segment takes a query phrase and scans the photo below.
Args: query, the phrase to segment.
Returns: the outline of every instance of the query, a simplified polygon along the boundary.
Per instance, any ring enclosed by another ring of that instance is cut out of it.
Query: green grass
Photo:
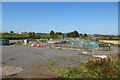
[[[54,65],[58,64],[58,62],[52,61],[47,63],[50,65]]]
[[[72,48],[77,49],[79,47],[75,46],[72,46]]]
[[[63,60],[67,60],[69,58],[66,56],[56,56],[56,58],[63,59]]]

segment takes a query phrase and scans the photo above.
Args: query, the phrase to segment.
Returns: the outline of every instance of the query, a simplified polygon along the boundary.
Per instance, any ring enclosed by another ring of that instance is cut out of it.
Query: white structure
[[[24,43],[27,43],[27,40],[25,38]]]
[[[93,57],[100,58],[107,58],[107,55],[93,55]]]

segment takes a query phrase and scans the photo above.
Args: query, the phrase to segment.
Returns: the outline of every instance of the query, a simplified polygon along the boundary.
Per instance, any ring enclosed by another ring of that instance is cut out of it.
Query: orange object
[[[38,48],[39,45],[40,44],[36,44]]]

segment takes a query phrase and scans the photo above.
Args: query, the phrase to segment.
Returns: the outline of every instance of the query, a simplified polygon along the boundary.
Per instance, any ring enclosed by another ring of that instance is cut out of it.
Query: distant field
[[[110,43],[120,45],[120,41],[118,40],[99,40],[99,42]]]

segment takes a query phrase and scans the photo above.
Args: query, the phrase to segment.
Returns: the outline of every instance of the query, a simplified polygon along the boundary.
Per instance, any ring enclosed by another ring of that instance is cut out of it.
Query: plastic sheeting
[[[89,48],[98,48],[100,46],[95,42],[90,42],[88,45]]]
[[[99,48],[99,45],[95,42],[90,42],[87,46],[89,51],[93,51],[92,52]]]

